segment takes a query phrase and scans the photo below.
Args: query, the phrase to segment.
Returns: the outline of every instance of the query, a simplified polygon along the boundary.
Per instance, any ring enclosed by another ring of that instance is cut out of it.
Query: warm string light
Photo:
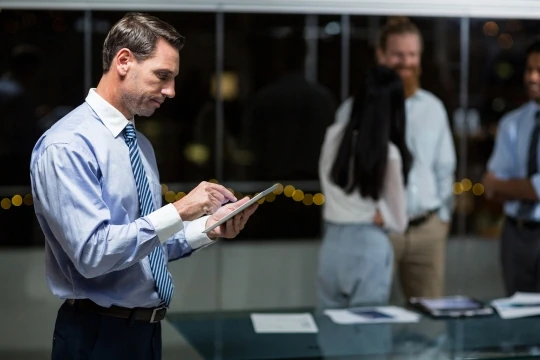
[[[31,194],[27,194],[23,196],[16,194],[18,195],[14,195],[11,199],[9,198],[3,198],[0,202],[0,208],[4,210],[8,210],[12,208],[13,207],[20,207],[23,205],[29,206],[33,204],[33,199]]]
[[[302,202],[305,206],[317,205],[319,206],[324,204],[325,198],[322,193],[311,194],[307,193],[300,189],[296,189],[293,185],[288,185],[284,186],[279,183],[277,189],[259,200],[258,203],[262,204],[266,202],[270,203],[274,202],[279,195],[284,195],[288,198],[290,198],[296,202]],[[162,194],[167,203],[172,203],[182,198],[187,194],[184,192],[176,192],[170,189],[167,184],[162,184]],[[236,191],[231,188],[227,189],[234,194],[236,198],[240,199],[246,196],[251,198],[258,195],[260,193],[246,194]],[[219,182],[215,179],[211,179],[209,182],[218,184]]]
[[[306,193],[301,189],[297,189],[292,185],[285,185],[279,184],[278,188],[258,201],[259,204],[274,202],[279,195],[284,195],[296,202],[301,202],[307,206],[315,205],[320,206],[324,204],[325,200],[325,196],[321,193],[312,194]],[[483,195],[484,191],[484,186],[480,183],[472,184],[471,180],[465,178],[459,182],[455,182],[452,186],[452,190],[455,195],[460,195],[470,191],[477,196]],[[3,198],[0,202],[0,209],[7,210],[20,207],[33,205],[33,199],[31,194],[26,194],[23,196],[17,194],[10,198]],[[167,184],[162,184],[162,195],[166,203],[172,203],[181,199],[187,195],[184,191],[177,192],[170,189]],[[252,197],[258,195],[258,193],[252,194],[244,194],[229,188],[228,189],[239,199],[245,196]],[[217,184],[219,183],[215,178],[208,181]]]
[[[480,183],[472,184],[471,180],[470,180],[466,178],[464,179],[463,179],[459,182],[455,182],[452,186],[452,190],[455,195],[460,195],[472,190],[472,193],[477,196],[481,196],[484,192],[484,186]]]
[[[310,194],[312,193],[305,193],[302,189],[297,189],[292,185],[283,186],[282,184],[278,184],[277,189],[259,200],[258,203],[262,204],[266,202],[271,203],[275,201],[277,196],[284,195],[296,202],[301,202],[307,206],[315,205],[320,206],[324,204],[325,198],[322,193]],[[21,207],[22,205],[29,206],[33,205],[33,199],[31,194],[26,194],[23,196],[17,194],[10,198],[3,198],[0,202],[0,209],[7,210],[14,208]],[[186,196],[186,192],[178,192],[171,190],[167,184],[162,184],[162,195],[166,203],[172,203]],[[227,188],[239,199],[247,196],[251,198],[258,195],[260,193],[246,194],[236,191],[231,188]],[[215,179],[212,179],[208,181],[217,184],[220,183]]]

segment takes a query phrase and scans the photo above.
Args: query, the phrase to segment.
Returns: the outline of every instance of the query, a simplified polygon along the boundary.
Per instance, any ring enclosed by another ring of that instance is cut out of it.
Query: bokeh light
[[[11,208],[11,200],[7,198],[4,198],[0,203],[0,207],[1,205],[2,209],[7,210]]]
[[[291,197],[296,189],[291,185],[287,185],[284,189],[283,193],[288,197]]]
[[[472,190],[474,195],[480,196],[481,195],[484,193],[484,187],[481,183],[477,183],[473,186]]]
[[[303,200],[304,198],[304,194],[302,190],[297,189],[297,190],[294,191],[292,195],[293,200],[297,201],[298,202]]]
[[[17,207],[22,205],[23,201],[22,197],[20,195],[16,195],[14,196],[13,196],[11,201],[13,205]]]
[[[26,194],[23,198],[23,203],[28,206],[29,206],[33,204],[33,198],[31,194]]]
[[[266,201],[270,203],[275,201],[276,197],[276,194],[272,193],[270,193],[266,195]]]
[[[312,205],[313,203],[313,195],[311,194],[305,194],[303,201],[304,204],[308,206]]]
[[[452,189],[453,193],[457,195],[461,194],[463,191],[463,185],[459,182],[457,182],[453,184]]]
[[[467,191],[471,190],[472,186],[472,182],[468,179],[466,178],[461,181],[463,191]]]
[[[167,191],[165,195],[165,200],[169,203],[171,203],[175,201],[176,199],[176,193],[173,191]]]
[[[323,194],[321,193],[316,193],[313,198],[313,202],[317,205],[321,205],[325,202],[325,198]]]

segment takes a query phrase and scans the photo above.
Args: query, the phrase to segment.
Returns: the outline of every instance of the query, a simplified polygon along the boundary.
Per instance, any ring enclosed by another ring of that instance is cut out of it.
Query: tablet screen
[[[239,213],[248,208],[255,203],[278,188],[279,184],[274,184],[274,185],[260,193],[238,208],[203,231],[203,233],[207,233],[217,227],[229,220]]]
[[[429,299],[420,299],[419,302],[425,307],[431,310],[455,310],[476,309],[484,308],[483,304],[473,299],[465,297],[447,297],[449,298]]]

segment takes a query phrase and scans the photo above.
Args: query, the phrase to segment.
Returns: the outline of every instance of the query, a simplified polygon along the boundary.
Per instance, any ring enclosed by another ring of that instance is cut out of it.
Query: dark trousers
[[[521,227],[506,218],[501,235],[501,261],[502,265],[504,282],[507,295],[510,296],[518,291],[523,292],[540,292],[540,228],[533,228]]]
[[[147,323],[97,314],[65,303],[59,309],[55,325],[53,341],[52,360],[95,360],[133,360],[137,359],[144,360],[160,360],[162,355],[161,330],[161,323]]]

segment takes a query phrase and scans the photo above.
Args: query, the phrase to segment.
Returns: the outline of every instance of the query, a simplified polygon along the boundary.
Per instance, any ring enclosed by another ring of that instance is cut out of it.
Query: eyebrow
[[[154,73],[165,73],[169,75],[173,75],[174,73],[173,71],[166,69],[156,69],[155,71],[154,69]]]

